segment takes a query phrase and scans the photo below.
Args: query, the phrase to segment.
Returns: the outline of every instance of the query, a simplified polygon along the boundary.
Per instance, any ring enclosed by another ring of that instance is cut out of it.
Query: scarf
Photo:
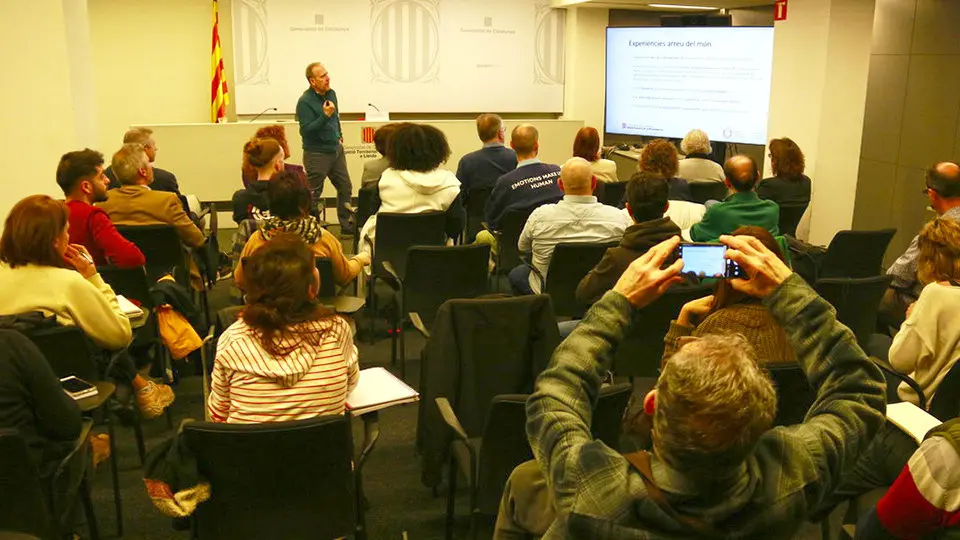
[[[276,217],[266,217],[260,225],[260,230],[265,240],[269,241],[275,234],[282,232],[294,233],[310,245],[316,244],[320,240],[323,230],[319,220],[313,216],[309,216],[301,218],[286,220]]]

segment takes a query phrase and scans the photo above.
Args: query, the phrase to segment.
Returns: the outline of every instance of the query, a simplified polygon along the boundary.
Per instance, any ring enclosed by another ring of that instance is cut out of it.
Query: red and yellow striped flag
[[[218,4],[217,0],[213,0],[212,54],[211,59],[211,70],[212,74],[211,91],[211,121],[217,123],[226,121],[226,107],[229,102],[229,97],[221,49],[218,27]]]

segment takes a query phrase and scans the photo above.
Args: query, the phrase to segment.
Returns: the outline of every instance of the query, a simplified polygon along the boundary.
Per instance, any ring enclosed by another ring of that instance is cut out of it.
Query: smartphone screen
[[[727,262],[725,258],[726,246],[721,244],[681,244],[679,256],[684,262],[682,273],[691,274],[701,277],[713,277],[720,278],[725,277],[727,269]]]
[[[70,376],[60,380],[62,386],[67,392],[74,393],[79,393],[95,387],[87,382],[74,376]]]

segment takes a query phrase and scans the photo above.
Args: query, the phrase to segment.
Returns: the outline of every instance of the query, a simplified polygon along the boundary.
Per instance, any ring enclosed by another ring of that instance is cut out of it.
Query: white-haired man
[[[576,157],[570,159],[561,167],[559,185],[564,194],[562,200],[557,203],[542,205],[532,212],[521,233],[518,243],[520,254],[532,254],[531,262],[532,267],[525,264],[516,267],[508,275],[514,294],[539,294],[546,279],[553,252],[557,244],[565,242],[583,242],[612,243],[619,242],[625,230],[631,223],[628,217],[614,207],[600,203],[593,194],[597,182],[590,163],[582,158]]]
[[[549,539],[739,538],[753,540],[791,538],[807,517],[829,498],[884,424],[885,386],[883,375],[857,344],[851,331],[837,321],[832,307],[755,238],[722,236],[729,257],[745,270],[749,278],[730,280],[733,289],[761,300],[783,326],[795,348],[799,364],[817,397],[802,424],[770,429],[776,412],[776,391],[743,339],[731,336],[706,336],[685,346],[665,362],[647,410],[652,410],[653,451],[622,455],[591,436],[592,409],[620,342],[639,313],[681,279],[682,259],[663,267],[680,242],[676,236],[655,246],[631,264],[616,285],[596,303],[573,333],[558,347],[548,368],[539,376],[527,406],[527,435],[536,460],[515,468],[504,492],[494,538],[504,540],[534,533]]]

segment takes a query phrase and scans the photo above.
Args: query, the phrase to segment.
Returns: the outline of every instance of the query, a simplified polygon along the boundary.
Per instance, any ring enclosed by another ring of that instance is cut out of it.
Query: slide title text
[[[628,44],[632,47],[712,47],[712,43],[709,41],[688,41],[684,42],[678,41],[635,41],[631,40]]]

